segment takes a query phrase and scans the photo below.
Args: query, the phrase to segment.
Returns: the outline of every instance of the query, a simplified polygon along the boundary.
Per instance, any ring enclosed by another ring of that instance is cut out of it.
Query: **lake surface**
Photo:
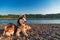
[[[60,20],[27,20],[27,23],[30,24],[60,24]],[[16,24],[17,22],[17,20],[0,20],[0,24],[5,24],[12,23]]]

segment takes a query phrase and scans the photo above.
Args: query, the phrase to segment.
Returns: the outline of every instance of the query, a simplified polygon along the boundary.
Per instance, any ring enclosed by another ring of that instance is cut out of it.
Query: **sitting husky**
[[[31,27],[26,24],[26,17],[27,16],[23,15],[18,19],[18,26],[16,34],[18,36],[20,36],[20,32],[21,32],[25,35],[28,36],[27,32],[29,32],[27,31],[31,29]]]
[[[14,30],[15,30],[14,24],[10,23],[4,27],[4,31],[3,35],[10,36],[12,36],[14,34]]]

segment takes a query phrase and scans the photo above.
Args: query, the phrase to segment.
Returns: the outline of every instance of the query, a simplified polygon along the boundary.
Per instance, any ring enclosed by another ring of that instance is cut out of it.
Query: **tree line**
[[[60,13],[56,14],[48,14],[44,15],[40,14],[25,14],[28,20],[29,19],[60,19]],[[13,15],[15,14],[11,15],[13,14],[10,14],[6,15],[0,15],[0,19],[8,19],[6,18],[10,19],[8,18],[14,19],[18,19],[19,15]]]

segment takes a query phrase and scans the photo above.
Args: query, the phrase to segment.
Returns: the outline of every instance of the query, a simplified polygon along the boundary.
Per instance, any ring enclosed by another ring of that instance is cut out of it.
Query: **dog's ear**
[[[24,14],[20,14],[19,17],[22,17],[23,15]]]
[[[26,17],[26,15],[24,14],[25,19]]]

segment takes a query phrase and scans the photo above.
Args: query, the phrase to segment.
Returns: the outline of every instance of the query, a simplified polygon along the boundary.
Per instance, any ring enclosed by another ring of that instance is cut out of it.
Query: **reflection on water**
[[[27,23],[30,24],[60,24],[60,20],[27,20]],[[0,20],[0,24],[5,24],[12,23],[16,24],[17,22],[17,20]]]

